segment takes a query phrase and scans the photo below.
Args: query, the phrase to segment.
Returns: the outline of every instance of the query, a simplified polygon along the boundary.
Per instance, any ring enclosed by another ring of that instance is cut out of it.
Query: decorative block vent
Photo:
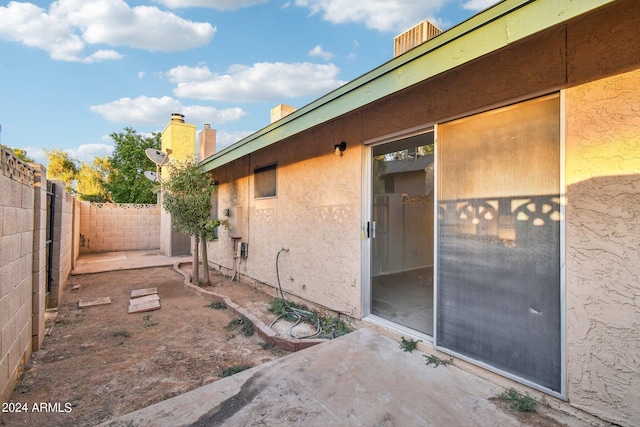
[[[35,183],[35,169],[20,159],[14,154],[12,150],[0,147],[0,169],[3,175],[23,184],[33,187]]]

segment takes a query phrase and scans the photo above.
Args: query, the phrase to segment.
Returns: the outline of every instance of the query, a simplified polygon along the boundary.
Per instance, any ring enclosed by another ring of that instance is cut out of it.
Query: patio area
[[[348,335],[286,356],[106,422],[100,426],[141,426],[288,425],[392,426],[409,425],[440,426],[485,426],[489,425],[512,426],[530,425],[579,427],[593,424],[542,405],[533,413],[521,413],[510,410],[497,397],[506,390],[454,365],[434,367],[426,363],[425,354],[419,351],[404,352],[397,341],[374,330],[377,326],[371,328],[363,327]],[[166,257],[155,251],[133,251],[96,254],[80,257],[73,274],[80,274],[167,265],[189,261],[190,257]]]

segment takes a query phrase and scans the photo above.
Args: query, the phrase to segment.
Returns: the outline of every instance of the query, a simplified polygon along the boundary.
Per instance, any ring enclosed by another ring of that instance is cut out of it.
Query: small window
[[[277,165],[274,164],[254,169],[254,198],[261,198],[276,197],[277,179],[277,172],[276,174]]]

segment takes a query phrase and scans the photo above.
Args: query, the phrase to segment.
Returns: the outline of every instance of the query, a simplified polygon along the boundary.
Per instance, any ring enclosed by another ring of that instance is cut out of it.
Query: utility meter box
[[[247,258],[248,256],[248,243],[244,242],[241,242],[240,245],[240,257],[243,258]]]
[[[230,228],[229,231],[229,236],[232,238],[239,238],[246,237],[245,225],[244,216],[244,209],[241,207],[233,207],[224,210],[227,211],[228,209],[228,220]]]

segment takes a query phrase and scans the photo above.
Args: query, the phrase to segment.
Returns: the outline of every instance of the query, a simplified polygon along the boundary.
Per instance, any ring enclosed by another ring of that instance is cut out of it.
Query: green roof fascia
[[[537,33],[617,0],[504,0],[407,52],[395,58],[297,110],[276,122],[214,154],[202,162],[203,172],[207,172],[251,153],[380,99]]]

